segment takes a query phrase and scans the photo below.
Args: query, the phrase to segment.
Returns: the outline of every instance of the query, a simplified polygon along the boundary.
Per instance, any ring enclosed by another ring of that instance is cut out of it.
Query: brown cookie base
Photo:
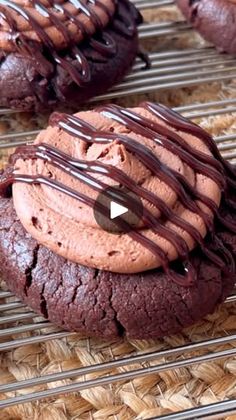
[[[16,53],[5,54],[0,51],[0,106],[8,107],[27,110],[42,110],[60,105],[76,106],[76,109],[90,98],[99,94],[103,93],[113,85],[121,80],[130,68],[137,54],[138,48],[138,43],[137,32],[130,38],[117,32],[114,27],[114,22],[119,14],[127,13],[127,11],[118,1],[118,8],[113,21],[105,30],[114,40],[117,46],[116,55],[109,57],[105,57],[88,46],[87,42],[82,43],[79,47],[82,53],[87,57],[91,75],[91,80],[83,86],[78,86],[64,70],[59,64],[53,63],[53,72],[47,77],[42,77],[37,68],[31,59]],[[132,16],[129,18],[136,24],[141,23],[141,18],[138,12],[132,7]],[[71,60],[70,56],[64,52],[59,53],[65,58]],[[79,63],[74,61],[76,67]]]
[[[105,338],[115,337],[127,334],[129,338],[143,339],[156,338],[175,333],[192,324],[214,310],[218,303],[224,300],[231,291],[236,279],[236,275],[227,276],[211,263],[205,259],[199,250],[191,253],[190,258],[197,272],[198,280],[194,287],[182,287],[172,281],[160,269],[134,275],[121,275],[92,269],[72,263],[58,256],[36,242],[24,229],[17,217],[11,199],[2,199],[0,201],[0,272],[10,289],[33,309],[63,328]],[[222,232],[221,236],[224,243],[233,250],[236,258],[236,236]]]
[[[208,41],[212,43],[221,51],[236,54],[236,27],[235,23],[236,19],[236,3],[229,0],[176,0],[177,4],[186,18],[203,37]]]

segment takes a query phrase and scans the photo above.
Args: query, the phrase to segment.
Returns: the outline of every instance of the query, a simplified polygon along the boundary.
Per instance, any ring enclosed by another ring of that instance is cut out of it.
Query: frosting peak
[[[13,186],[13,196],[15,209],[26,230],[40,243],[69,260],[85,265],[115,272],[129,273],[140,272],[161,266],[168,271],[168,263],[180,257],[184,262],[189,251],[197,245],[203,246],[203,238],[212,229],[214,214],[220,203],[224,181],[221,164],[213,155],[213,143],[202,130],[161,106],[146,104],[134,109],[125,109],[111,105],[71,116],[54,114],[51,119],[51,126],[40,133],[33,146],[20,148],[13,157],[15,182]],[[145,210],[142,222],[137,230],[127,234],[114,235],[103,230],[97,225],[93,211],[93,205],[100,191],[105,187],[118,184],[127,186],[140,196]],[[220,259],[206,250],[216,263]]]

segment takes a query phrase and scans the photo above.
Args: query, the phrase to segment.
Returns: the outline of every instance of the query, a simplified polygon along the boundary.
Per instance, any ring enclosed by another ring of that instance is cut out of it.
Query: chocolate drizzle
[[[30,6],[44,17],[48,18],[51,24],[62,36],[66,45],[68,46],[71,60],[63,58],[63,54],[60,54],[47,32],[37,21],[27,9],[11,0],[1,0],[0,11],[0,16],[8,25],[10,29],[8,41],[11,41],[16,47],[18,52],[31,58],[35,62],[40,73],[44,76],[53,71],[52,64],[58,64],[69,74],[71,78],[77,85],[82,86],[91,80],[90,70],[88,60],[84,55],[71,34],[68,28],[68,22],[75,24],[82,36],[84,41],[105,60],[110,57],[115,55],[117,47],[114,38],[104,29],[100,18],[90,5],[95,5],[101,9],[106,14],[108,21],[113,21],[113,26],[114,30],[126,37],[131,37],[135,36],[136,30],[136,26],[135,22],[140,23],[141,18],[135,7],[126,0],[119,0],[119,8],[116,4],[115,16],[113,17],[108,7],[103,4],[101,0],[90,0],[86,1],[78,0],[67,0],[78,11],[82,13],[89,18],[95,28],[95,32],[93,36],[82,22],[61,4],[57,4],[55,0],[48,0],[47,8],[40,0],[30,0]],[[11,15],[11,10],[20,15],[20,17],[27,21],[32,29],[36,34],[43,48],[40,47],[39,43],[28,39],[26,35],[18,31],[17,23]],[[61,21],[55,13],[56,11],[66,17],[66,22]]]
[[[196,228],[173,212],[162,199],[136,183],[121,170],[113,166],[100,162],[75,159],[56,148],[44,143],[37,145],[19,147],[11,158],[11,165],[2,176],[0,184],[0,193],[4,193],[10,184],[17,182],[23,182],[31,184],[45,184],[77,199],[93,208],[94,202],[90,197],[59,183],[58,181],[40,176],[32,176],[14,173],[14,164],[19,158],[28,159],[41,159],[45,161],[76,178],[98,191],[105,190],[108,185],[94,177],[93,173],[103,174],[147,200],[159,210],[163,218],[184,230],[193,238],[207,258],[224,271],[231,274],[236,269],[233,255],[223,244],[215,231],[215,224],[217,220],[226,228],[236,234],[236,224],[229,220],[225,220],[214,202],[205,195],[201,194],[178,172],[172,169],[158,159],[149,148],[139,143],[130,137],[122,134],[95,130],[91,125],[76,116],[54,113],[51,118],[50,123],[90,144],[95,143],[107,144],[115,141],[124,145],[127,150],[136,155],[141,162],[155,175],[174,190],[182,205],[202,218],[208,229],[212,244],[210,248]],[[185,163],[195,171],[202,174],[215,181],[222,191],[222,200],[228,202],[228,191],[235,187],[236,175],[233,169],[221,156],[211,137],[200,128],[162,105],[155,105],[148,102],[141,105],[168,125],[164,126],[157,122],[148,119],[132,111],[113,105],[100,107],[96,110],[107,118],[115,120],[137,134],[149,139],[167,149],[176,155]],[[138,229],[129,231],[127,223],[119,218],[116,222],[120,228],[134,239],[147,248],[160,259],[164,270],[172,279],[182,285],[189,286],[194,277],[194,270],[188,260],[189,249],[187,244],[179,234],[155,218],[149,210],[144,209],[142,220],[145,227],[150,228],[155,233],[172,243],[183,265],[185,275],[174,272],[163,250],[155,243],[143,235]],[[180,132],[195,136],[201,139],[212,153],[212,156],[199,152],[183,139]],[[128,202],[123,202],[124,198],[117,196],[116,200],[127,207],[135,213],[135,203],[130,197]],[[210,209],[215,219],[203,210],[200,202]],[[103,215],[107,216],[107,210],[101,206],[100,210]],[[235,208],[236,203],[230,198],[231,207]],[[181,131],[177,132],[170,130],[168,126]]]

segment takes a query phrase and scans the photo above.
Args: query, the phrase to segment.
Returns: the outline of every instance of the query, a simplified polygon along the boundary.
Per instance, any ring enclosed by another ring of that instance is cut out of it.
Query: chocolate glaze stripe
[[[94,11],[93,11],[87,6],[82,3],[82,1],[78,0],[69,0],[69,2],[79,10],[83,10],[82,11],[85,15],[91,19],[93,24],[99,31],[102,30],[103,26],[101,21]]]
[[[130,137],[116,133],[104,132],[97,132],[94,128],[77,117],[68,115],[64,117],[66,120],[59,121],[59,126],[69,133],[77,136],[89,143],[97,142],[98,143],[107,143],[117,141],[124,145],[127,150],[137,155],[139,159],[149,170],[160,178],[160,180],[170,186],[178,196],[181,203],[191,211],[197,213],[204,221],[209,230],[213,231],[213,222],[211,217],[202,210],[194,200],[189,195],[187,190],[186,192],[186,185],[191,192],[191,194],[196,198],[205,200],[210,205],[208,198],[197,192],[196,189],[192,189],[190,185],[186,184],[187,182],[182,176],[179,180],[179,173],[171,169],[160,161],[151,151],[150,149],[142,145]]]
[[[11,29],[11,32],[15,32],[17,31],[17,27],[15,22],[10,13],[0,4],[0,17],[8,24]]]
[[[236,172],[232,165],[223,158],[220,153],[216,145],[212,140],[211,136],[195,123],[189,121],[188,119],[162,104],[155,104],[148,102],[144,102],[140,104],[142,106],[171,126],[176,129],[184,132],[189,133],[203,140],[210,150],[215,158],[220,162],[225,170],[230,173],[230,177],[228,177],[228,182],[232,183],[233,179],[236,180]],[[233,185],[236,187],[236,184]]]
[[[63,67],[70,75],[72,79],[76,84],[81,85],[91,80],[91,76],[87,60],[79,50],[74,40],[73,40],[67,27],[64,23],[39,1],[31,0],[31,4],[38,12],[47,17],[51,22],[64,37],[66,44],[70,45],[72,56],[79,62],[81,72],[74,64],[59,56],[53,43],[44,28],[40,26],[35,18],[24,8],[10,0],[1,0],[1,5],[13,10],[30,23],[31,26],[41,41],[44,47],[48,49],[54,61]],[[19,34],[17,30],[17,24],[10,16],[9,12],[1,6],[1,16],[10,25],[10,37],[17,47],[19,52],[33,57],[36,53],[36,58],[40,64],[39,68],[42,69],[42,75],[46,75],[51,66],[47,63],[43,53],[38,50],[37,46],[30,42],[23,34]],[[93,37],[89,36],[91,47],[99,53],[107,57],[115,54],[116,50],[116,45],[114,39],[108,34],[104,33],[98,40],[95,34]],[[79,0],[68,0],[77,10],[82,11],[86,16],[90,18],[98,33],[102,32],[103,27],[99,17],[90,7],[85,5]],[[117,30],[125,36],[133,36],[135,32],[136,28],[132,21],[128,16],[117,14]],[[49,0],[50,6],[63,13],[68,17],[71,22],[75,23],[86,39],[89,35],[84,25],[61,5],[54,4],[54,0]],[[137,15],[138,13],[132,4],[130,7],[126,0],[120,0],[124,7],[128,8],[134,18],[134,10]],[[100,2],[100,1],[92,3],[101,8],[107,15],[110,20],[111,15],[107,7]]]
[[[94,35],[90,40],[89,43],[91,47],[102,55],[105,56],[110,57],[115,55],[117,50],[117,46],[114,40],[111,35],[104,31],[98,35]],[[97,39],[99,38],[100,40]]]
[[[132,191],[135,192],[132,186],[136,184],[127,176],[123,172],[112,166],[95,161],[90,162],[85,160],[75,159],[56,148],[43,143],[37,146],[23,146],[18,148],[11,158],[11,163],[14,165],[17,159],[32,159],[39,158],[49,162],[50,164],[79,179],[97,191],[106,190],[108,185],[83,172],[91,172],[100,173],[108,175],[114,180],[128,188],[131,186]],[[152,228],[153,232],[161,236],[171,243],[176,249],[177,253],[182,260],[186,259],[189,253],[188,245],[178,233],[164,226],[153,216],[151,212],[144,208],[142,217],[145,227]],[[182,219],[175,217],[183,221],[182,226],[186,226],[186,231],[193,237],[200,246],[202,250],[209,259],[218,266],[222,268],[224,265],[218,256],[205,247],[203,238],[196,229]],[[136,206],[136,201],[129,197],[124,200],[124,196],[116,195],[115,200],[129,209],[139,217]],[[108,198],[114,199],[114,197],[108,194]],[[145,198],[141,191],[140,197]],[[158,197],[153,194],[156,199]],[[171,209],[170,211],[175,216]],[[159,199],[163,204],[163,201]]]
[[[51,14],[50,10],[45,7],[40,1],[32,0],[31,0],[32,4],[38,12],[40,12],[42,15],[47,17],[51,22],[62,34],[64,38],[66,43],[69,44],[71,41],[70,33],[69,32],[66,28],[64,24],[60,21],[60,19],[52,13]]]

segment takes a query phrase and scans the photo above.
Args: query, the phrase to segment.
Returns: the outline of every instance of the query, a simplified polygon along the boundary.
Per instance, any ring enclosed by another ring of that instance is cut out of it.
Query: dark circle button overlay
[[[129,233],[131,230],[135,230],[140,223],[140,220],[143,215],[143,206],[140,198],[134,193],[128,189],[121,186],[112,186],[103,190],[98,196],[94,206],[94,216],[97,223],[102,229],[110,233],[116,234]]]

